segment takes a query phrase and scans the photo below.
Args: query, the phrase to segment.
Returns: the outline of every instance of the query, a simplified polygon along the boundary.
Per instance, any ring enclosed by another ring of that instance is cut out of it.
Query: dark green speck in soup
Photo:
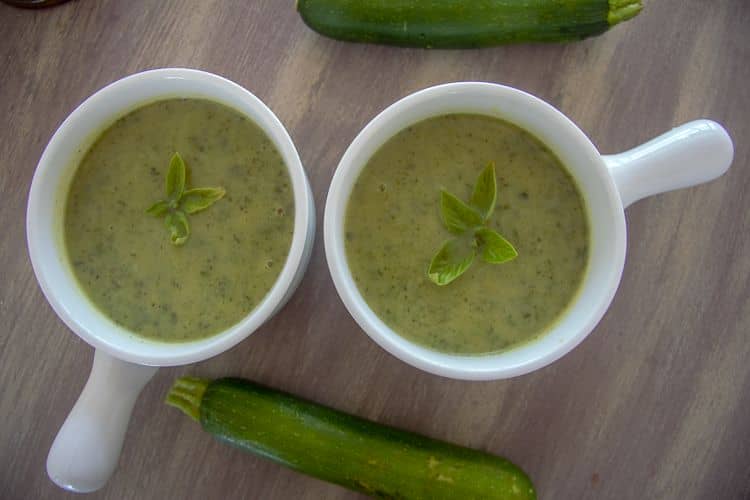
[[[552,326],[575,297],[587,268],[589,242],[588,223],[583,198],[569,173],[552,152],[528,132],[496,118],[481,115],[453,114],[428,119],[404,129],[385,143],[368,162],[356,182],[348,203],[345,225],[347,261],[360,293],[379,318],[401,336],[439,352],[473,355],[495,353],[534,339]],[[426,275],[432,256],[451,235],[442,224],[440,212],[440,191],[444,189],[464,200],[469,199],[477,176],[490,161],[496,163],[497,203],[488,225],[508,239],[518,251],[518,258],[503,264],[491,265],[477,258],[465,274],[446,286],[437,286]]]
[[[168,99],[143,106],[121,118],[103,132],[79,164],[68,193],[64,223],[64,237],[70,263],[78,281],[90,300],[111,319],[137,335],[164,342],[190,341],[211,336],[235,324],[255,308],[273,286],[285,262],[293,235],[294,205],[290,178],[281,156],[265,133],[244,115],[216,102],[196,99]],[[145,213],[154,202],[165,197],[165,179],[170,159],[178,151],[187,165],[187,187],[224,187],[226,195],[207,209],[189,216],[190,236],[183,246],[172,245],[163,218],[155,218]]]

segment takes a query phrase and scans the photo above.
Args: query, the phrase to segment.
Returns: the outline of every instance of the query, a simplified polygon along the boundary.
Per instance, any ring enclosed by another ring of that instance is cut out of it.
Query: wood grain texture
[[[251,90],[275,111],[295,141],[312,183],[320,224],[327,188],[338,160],[354,136],[375,114],[400,97],[429,85],[458,80],[486,80],[516,86],[546,99],[576,121],[605,154],[624,150],[692,118],[709,117],[724,124],[735,140],[736,158],[729,173],[714,183],[641,201],[628,210],[629,250],[625,273],[614,303],[597,329],[572,353],[544,370],[512,380],[483,383],[452,381],[419,372],[382,351],[356,326],[336,294],[326,267],[320,230],[310,268],[298,292],[281,313],[239,346],[213,359],[193,366],[161,370],[137,402],[117,473],[94,498],[113,499],[186,498],[345,499],[359,496],[220,445],[162,401],[170,382],[180,374],[247,377],[371,419],[508,456],[530,472],[542,499],[750,499],[750,89],[750,4],[745,0],[650,0],[641,16],[598,38],[567,45],[522,45],[474,51],[425,51],[339,43],[319,37],[301,23],[290,0],[76,0],[48,10],[28,11],[0,6],[0,316],[0,498],[71,498],[46,478],[45,461],[50,444],[87,378],[93,352],[57,319],[36,285],[25,247],[25,203],[35,165],[54,130],[78,103],[107,83],[134,72],[162,66],[188,66],[222,74]]]

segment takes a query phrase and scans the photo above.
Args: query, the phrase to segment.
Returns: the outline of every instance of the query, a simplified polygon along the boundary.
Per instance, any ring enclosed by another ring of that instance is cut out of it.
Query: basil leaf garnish
[[[175,245],[179,246],[184,244],[190,234],[188,219],[184,212],[180,210],[175,210],[168,213],[165,219],[165,224],[169,230],[171,242]]]
[[[453,195],[444,190],[441,193],[441,213],[443,221],[448,230],[456,234],[460,234],[470,229],[480,226],[483,222],[482,216],[474,209]]]
[[[190,214],[196,213],[209,207],[224,196],[226,192],[223,188],[195,188],[184,191],[179,203],[181,208],[185,213]]]
[[[485,221],[489,218],[495,208],[496,198],[496,187],[495,166],[494,162],[490,162],[479,176],[476,182],[473,193],[470,200],[470,204],[478,210],[482,215]]]
[[[186,166],[180,154],[175,152],[170,161],[169,167],[166,178],[166,199],[158,201],[146,210],[148,214],[158,217],[166,215],[165,224],[170,233],[170,241],[177,246],[183,245],[187,240],[190,234],[189,224],[187,214],[192,214],[206,209],[224,196],[226,192],[222,187],[195,188],[186,190]]]
[[[428,269],[428,275],[431,280],[438,285],[443,286],[449,284],[464,273],[471,266],[476,254],[476,248],[467,238],[455,238],[445,242],[433,258]]]
[[[488,227],[484,227],[477,230],[475,234],[482,259],[486,262],[493,264],[501,264],[516,258],[518,254],[514,246],[498,233]]]
[[[162,216],[168,211],[170,207],[168,202],[164,200],[160,200],[147,209],[146,212],[154,216]]]
[[[166,179],[166,195],[168,200],[178,200],[182,195],[184,191],[186,178],[186,167],[182,158],[178,153],[174,153],[170,161],[169,167]]]
[[[496,204],[497,190],[495,171],[495,164],[491,161],[477,178],[469,205],[445,190],[441,190],[441,216],[446,229],[459,236],[444,243],[432,259],[427,273],[430,280],[441,286],[449,284],[464,273],[473,262],[478,252],[484,261],[493,264],[500,264],[515,259],[518,255],[514,246],[501,235],[487,226]]]

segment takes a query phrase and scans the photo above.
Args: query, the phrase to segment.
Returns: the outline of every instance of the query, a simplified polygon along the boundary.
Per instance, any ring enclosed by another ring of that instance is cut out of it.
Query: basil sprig
[[[428,271],[428,277],[437,285],[447,285],[463,274],[471,265],[478,253],[485,262],[493,264],[500,264],[513,259],[519,255],[513,245],[497,232],[487,227],[487,223],[495,208],[497,190],[494,163],[490,163],[478,177],[469,204],[465,203],[455,196],[445,190],[441,190],[441,214],[444,225],[455,237],[445,242],[432,259]]]
[[[178,152],[171,157],[166,179],[166,198],[158,201],[145,211],[156,217],[160,217],[166,215],[164,221],[169,232],[171,242],[177,246],[183,245],[187,240],[190,234],[190,228],[187,216],[208,208],[225,195],[225,190],[221,188],[200,188],[186,189],[186,166]]]

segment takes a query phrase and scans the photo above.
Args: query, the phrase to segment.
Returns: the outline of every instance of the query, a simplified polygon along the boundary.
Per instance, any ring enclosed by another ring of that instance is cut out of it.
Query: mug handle
[[[63,489],[83,493],[95,491],[104,485],[117,465],[129,419],[135,402],[142,389],[159,368],[129,363],[113,357],[101,350],[96,349],[93,364],[87,383],[77,401],[59,431],[48,454],[46,466],[50,479]]]
[[[628,151],[613,155],[603,155],[603,159],[613,177],[620,194],[624,208],[645,197],[668,191],[692,186],[713,180],[726,172],[732,162],[734,150],[731,138],[723,127],[714,121],[703,119],[689,122]]]

